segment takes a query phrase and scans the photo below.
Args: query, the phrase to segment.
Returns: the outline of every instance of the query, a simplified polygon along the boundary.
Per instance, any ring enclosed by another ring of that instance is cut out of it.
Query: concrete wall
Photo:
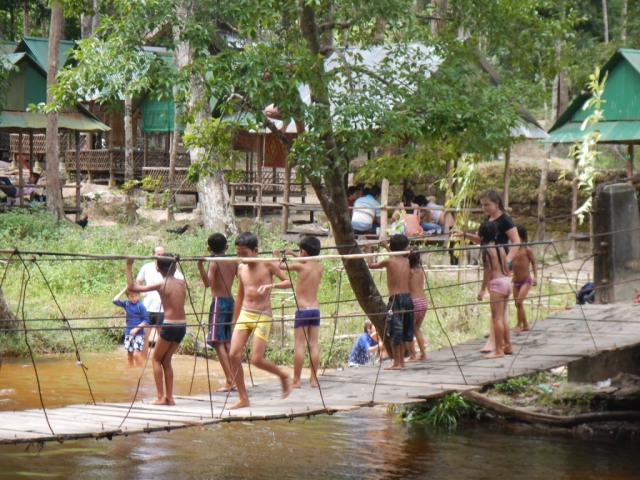
[[[594,282],[596,286],[596,303],[609,303],[631,301],[636,297],[635,287],[640,286],[640,281],[634,281],[640,278],[640,219],[634,187],[626,184],[613,184],[604,186],[597,191],[593,201],[594,220],[593,224],[594,234],[592,245],[594,251],[601,252],[594,259]]]

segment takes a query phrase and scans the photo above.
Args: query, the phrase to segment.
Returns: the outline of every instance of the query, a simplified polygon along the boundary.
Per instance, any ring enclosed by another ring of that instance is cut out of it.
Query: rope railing
[[[119,261],[132,258],[138,260],[157,260],[156,256],[136,256],[116,254],[97,254],[62,252],[19,251],[18,249],[0,249],[0,253],[9,256],[1,261],[7,266],[2,277],[2,283],[6,280],[7,270],[18,261],[22,262],[23,270],[23,276],[29,276],[30,265],[35,264],[48,287],[61,315],[61,318],[26,318],[24,314],[25,305],[27,300],[26,289],[29,282],[33,285],[33,279],[22,281],[19,308],[22,313],[22,325],[11,328],[2,329],[4,333],[23,333],[28,344],[28,333],[43,331],[60,331],[69,330],[73,338],[73,331],[92,330],[107,330],[118,331],[123,329],[122,325],[102,325],[78,326],[73,323],[91,320],[121,320],[124,315],[93,316],[87,317],[67,317],[58,303],[42,269],[37,264],[42,261]],[[471,287],[478,284],[479,280],[451,283],[444,285],[432,285],[427,276],[427,271],[423,268],[426,280],[426,284],[431,300],[429,310],[435,315],[440,329],[446,336],[455,357],[455,349],[448,337],[447,332],[448,326],[441,322],[440,313],[450,309],[460,309],[482,305],[487,305],[488,302],[459,302],[435,305],[433,291],[449,288]],[[339,299],[341,295],[342,277],[343,269],[338,269],[339,279],[337,283],[338,297],[335,301],[321,302],[322,306],[336,306],[335,311],[328,315],[320,315],[321,319],[325,320],[334,319],[334,331],[332,337],[332,349],[336,334],[336,329],[339,322],[349,319],[379,317],[385,315],[389,312],[339,312],[337,307],[341,304],[363,300],[356,298]],[[248,257],[186,257],[174,256],[176,262],[202,261],[223,262],[263,262],[284,261],[288,262],[305,261],[305,257],[268,258]],[[388,252],[337,254],[320,255],[313,257],[314,260],[353,259],[363,259],[380,256],[388,256],[407,255],[407,251]],[[556,247],[556,243],[560,243],[566,240],[557,241],[549,240],[547,241],[522,243],[521,246],[533,246],[537,245],[545,247],[544,255],[545,259],[549,250],[554,249],[554,255],[559,261],[553,264],[562,266],[567,285],[571,285],[579,280],[577,275],[575,280],[570,280]],[[533,324],[539,320],[539,312],[546,298],[548,304],[551,299],[575,294],[575,289],[544,294],[540,285],[540,293],[536,295],[529,295],[528,298],[534,306],[537,302],[538,312]],[[196,339],[200,332],[200,328],[206,327],[205,322],[198,319],[207,318],[208,313],[203,307],[200,312],[195,308],[189,290],[189,298],[193,312],[185,314],[189,318],[196,318],[196,322],[188,322],[188,326],[199,330]],[[418,253],[447,253],[453,250],[466,251],[481,250],[488,247],[470,245],[457,247],[434,249],[412,250]],[[297,300],[294,293],[292,306],[285,306],[286,300],[281,302],[282,315],[273,315],[271,323],[293,322],[284,313],[286,308],[297,309]],[[34,322],[63,321],[64,325],[54,327],[40,326],[33,327]],[[625,283],[640,281],[639,277],[605,285],[606,288]],[[596,252],[577,259],[584,260],[581,269],[588,260],[599,254]],[[542,270],[539,279],[545,279],[544,268],[548,268],[550,264],[545,264],[543,257]],[[82,363],[79,358],[79,348],[74,338],[73,340],[78,361]],[[591,235],[597,237],[604,235],[610,235],[617,232]],[[625,229],[618,232],[629,232],[637,229]],[[354,248],[355,244],[341,247]],[[90,392],[91,386],[85,372]],[[326,250],[340,247],[327,247]],[[514,362],[519,352],[514,355]],[[32,256],[28,260],[24,258],[28,256]],[[380,298],[387,295],[379,294]],[[464,380],[464,373],[460,370]],[[33,362],[35,370],[35,357]],[[44,409],[44,400],[42,404]]]

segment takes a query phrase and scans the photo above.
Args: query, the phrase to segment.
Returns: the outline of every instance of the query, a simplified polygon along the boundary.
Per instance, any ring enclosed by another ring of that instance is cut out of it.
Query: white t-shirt
[[[161,273],[157,271],[156,264],[155,262],[149,262],[142,266],[136,278],[136,280],[142,281],[144,285],[149,285],[161,282],[163,278]],[[143,302],[144,305],[149,312],[162,312],[163,309],[160,297],[157,291],[146,292]],[[182,273],[176,270],[173,276],[178,279],[185,279]]]

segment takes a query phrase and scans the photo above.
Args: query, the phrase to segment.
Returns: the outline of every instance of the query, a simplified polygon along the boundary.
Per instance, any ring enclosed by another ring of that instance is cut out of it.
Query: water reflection
[[[637,457],[638,442],[630,441],[620,443],[578,439],[568,435],[546,434],[532,435],[531,430],[514,428],[461,427],[455,432],[440,432],[420,426],[407,426],[380,407],[302,420],[228,424],[127,437],[117,437],[112,441],[71,441],[61,445],[47,444],[38,455],[33,447],[26,453],[23,446],[0,446],[0,461],[4,478],[20,478],[38,476],[57,478],[135,479],[214,478],[248,479],[255,478],[350,478],[397,479],[403,478],[474,479],[516,478],[531,479],[600,479],[604,478],[635,479],[640,463]]]

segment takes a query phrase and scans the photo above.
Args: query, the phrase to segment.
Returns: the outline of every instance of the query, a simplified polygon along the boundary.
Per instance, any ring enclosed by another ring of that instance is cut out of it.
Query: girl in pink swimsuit
[[[409,352],[410,356],[408,361],[427,360],[424,337],[421,331],[421,326],[424,320],[428,306],[428,302],[425,297],[424,286],[424,274],[419,253],[412,252],[409,256],[410,273],[409,282],[409,287],[414,309],[414,337],[418,344],[420,355],[416,357],[415,345],[411,341],[409,345]]]
[[[477,296],[478,301],[482,301],[486,291],[489,290],[489,295],[491,311],[491,318],[495,339],[495,346],[493,351],[483,358],[500,358],[507,354],[512,354],[513,350],[510,341],[509,326],[507,322],[506,312],[508,299],[511,294],[511,287],[509,281],[506,255],[502,246],[496,245],[497,228],[493,222],[487,221],[480,226],[478,233],[482,246],[489,247],[482,250],[482,256],[484,271],[481,289]]]

